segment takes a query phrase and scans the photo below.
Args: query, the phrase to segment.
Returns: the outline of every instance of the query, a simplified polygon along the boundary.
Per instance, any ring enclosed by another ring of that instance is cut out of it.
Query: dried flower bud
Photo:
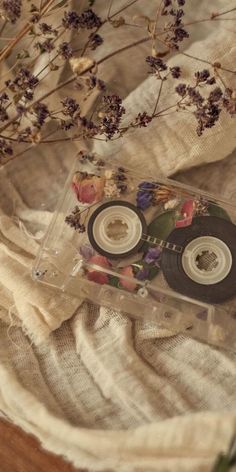
[[[22,1],[23,0],[4,0],[2,4],[3,10],[3,17],[9,21],[13,24],[15,24],[17,20],[18,19],[19,19],[21,15]]]
[[[81,57],[79,58],[72,58],[69,60],[71,68],[73,72],[74,73],[79,75],[93,67],[95,63],[94,60],[88,57]]]
[[[221,68],[221,63],[219,62],[214,62],[213,65],[214,68]]]

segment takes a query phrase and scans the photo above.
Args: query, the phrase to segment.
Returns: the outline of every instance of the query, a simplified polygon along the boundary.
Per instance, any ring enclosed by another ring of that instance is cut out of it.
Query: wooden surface
[[[0,472],[83,472],[74,468],[59,457],[48,453],[43,450],[37,440],[33,436],[28,435],[18,428],[5,421],[0,420]]]

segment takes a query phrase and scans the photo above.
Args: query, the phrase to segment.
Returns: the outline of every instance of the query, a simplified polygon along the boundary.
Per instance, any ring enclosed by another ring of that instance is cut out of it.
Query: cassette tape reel
[[[87,230],[89,240],[94,249],[103,256],[114,259],[127,257],[138,252],[141,248],[144,242],[144,238],[143,235],[147,233],[147,224],[143,214],[131,203],[123,201],[112,201],[105,203],[96,209],[89,220]]]
[[[152,245],[156,244],[162,247],[161,268],[168,285],[176,291],[187,296],[209,303],[218,303],[226,301],[236,294],[236,226],[231,222],[218,217],[210,216],[195,217],[190,226],[173,230],[166,241],[149,236],[145,216],[133,204],[123,201],[111,201],[103,204],[96,209],[89,220],[87,229],[89,241],[95,250],[100,254],[111,259],[122,259],[141,251],[145,241],[151,241]]]
[[[203,217],[194,218],[191,227],[175,229],[169,236],[168,241],[176,243],[182,246],[183,252],[179,254],[164,248],[162,256],[162,270],[169,286],[180,293],[210,303],[220,303],[232,298],[236,292],[236,226],[230,222],[214,216]]]

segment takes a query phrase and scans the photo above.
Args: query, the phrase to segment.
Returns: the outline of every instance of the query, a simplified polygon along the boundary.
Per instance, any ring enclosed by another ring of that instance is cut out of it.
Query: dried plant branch
[[[100,18],[91,8],[87,0],[81,5],[79,12],[69,9],[67,2],[63,3],[55,0],[39,0],[38,7],[31,5],[32,14],[16,36],[3,37],[8,43],[0,52],[0,62],[19,49],[25,38],[30,38],[30,44],[13,58],[13,64],[7,73],[1,77],[6,81],[0,92],[0,161],[5,162],[4,157],[15,159],[37,144],[77,141],[81,139],[106,140],[116,140],[131,129],[145,127],[155,119],[159,119],[177,112],[187,113],[197,124],[196,132],[200,135],[208,128],[215,126],[223,109],[232,116],[236,114],[236,91],[229,88],[222,72],[234,74],[236,72],[217,62],[194,56],[181,50],[181,44],[190,34],[186,27],[209,21],[214,22],[231,20],[227,15],[236,11],[236,7],[219,12],[210,13],[208,17],[189,22],[184,19],[184,8],[185,0],[158,0],[152,19],[144,15],[142,24],[135,24],[128,16],[129,9],[139,0],[130,0],[117,10],[112,13],[115,2],[110,0],[105,18]],[[123,121],[127,112],[119,96],[106,90],[106,84],[98,74],[104,72],[98,66],[109,61],[114,57],[150,41],[151,42],[150,55],[145,58],[147,71],[159,85],[152,112],[140,111],[133,119]],[[123,28],[133,27],[145,30],[144,36],[104,55],[98,61],[94,60],[93,51],[104,44],[105,23],[108,28],[114,28],[114,34],[123,34]],[[202,70],[197,69],[189,83],[173,82],[182,76],[182,65],[170,66],[164,59],[177,50],[179,55],[191,59],[208,67]],[[173,103],[159,110],[164,84],[172,81]],[[79,101],[72,97],[58,98],[57,92],[65,89],[72,84],[81,89]],[[99,99],[95,100],[90,116],[83,115],[81,106],[95,91]],[[64,80],[58,81],[59,73],[69,59],[73,73]],[[20,19],[20,9],[6,13],[6,23],[14,23]],[[40,92],[41,86],[51,77],[55,85],[45,93]],[[40,69],[34,74],[35,68],[44,53],[46,60]],[[57,27],[47,23],[47,18],[53,18],[57,17]],[[47,135],[47,124],[50,120],[54,129]],[[82,43],[77,48],[73,48],[73,37]],[[72,37],[69,41],[62,38],[65,33]],[[55,95],[54,107],[48,99]],[[14,144],[21,149],[13,154]],[[63,136],[58,135],[61,129]],[[160,21],[163,16],[166,21]]]

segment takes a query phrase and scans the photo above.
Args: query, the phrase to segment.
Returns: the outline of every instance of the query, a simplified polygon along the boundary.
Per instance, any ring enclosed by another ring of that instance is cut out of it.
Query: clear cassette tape
[[[183,332],[202,341],[231,350],[236,350],[236,207],[229,202],[176,182],[153,175],[141,175],[135,168],[121,167],[92,153],[81,152],[76,159],[64,189],[63,194],[42,245],[33,269],[34,279],[61,289],[69,294],[89,299],[97,303],[120,310],[137,319],[151,320],[175,332]]]

